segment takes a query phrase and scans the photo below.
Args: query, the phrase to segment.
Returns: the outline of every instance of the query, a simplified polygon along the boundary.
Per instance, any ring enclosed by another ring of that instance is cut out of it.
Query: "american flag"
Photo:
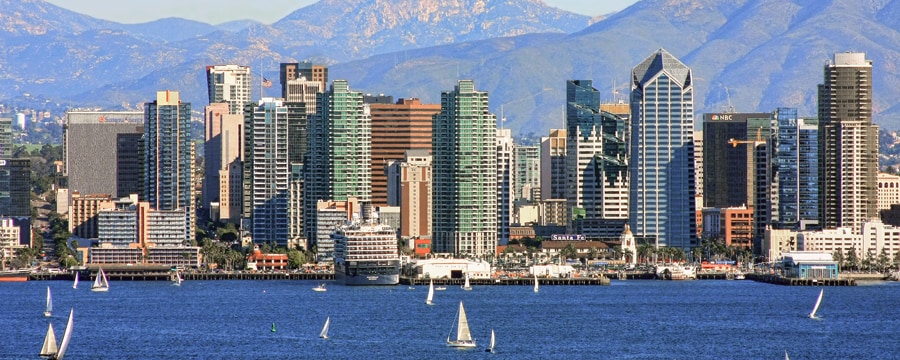
[[[262,86],[269,88],[273,86],[272,81],[264,77],[263,76]]]

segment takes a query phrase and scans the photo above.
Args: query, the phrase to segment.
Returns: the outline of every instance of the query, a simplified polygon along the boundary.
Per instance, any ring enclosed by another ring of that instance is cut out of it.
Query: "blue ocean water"
[[[792,359],[887,359],[900,357],[899,282],[864,283],[856,287],[828,287],[816,320],[807,317],[821,288],[780,286],[749,281],[701,280],[696,281],[614,280],[611,286],[542,286],[538,294],[529,286],[476,286],[472,292],[453,287],[435,293],[435,306],[424,304],[428,287],[347,287],[330,283],[327,292],[312,292],[313,281],[186,281],[179,287],[167,282],[112,281],[109,293],[93,293],[85,282],[75,291],[67,281],[35,281],[0,284],[0,359],[37,359],[48,321],[52,321],[59,340],[62,336],[69,308],[75,307],[74,331],[66,359],[265,359],[277,358],[394,359],[783,359],[786,350]],[[479,344],[478,350],[459,350],[443,345],[453,325],[459,301],[464,301],[471,331]],[[47,285],[54,294],[54,316],[48,320],[42,314]],[[482,352],[492,328],[497,334],[496,354]],[[317,338],[323,322],[331,316],[330,340]]]

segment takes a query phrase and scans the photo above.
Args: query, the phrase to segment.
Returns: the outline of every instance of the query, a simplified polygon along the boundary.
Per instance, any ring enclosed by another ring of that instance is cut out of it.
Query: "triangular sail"
[[[789,356],[787,351],[785,349],[785,360],[790,360]]]
[[[46,313],[48,314],[52,312],[52,299],[50,287],[48,285],[47,289],[46,308]]]
[[[495,334],[493,329],[492,328],[491,335],[490,344],[489,348],[492,350],[494,349],[495,345]]]
[[[330,322],[330,317],[328,317],[327,316],[326,321],[320,334],[320,338],[324,338],[327,339],[328,337],[328,333]]]
[[[464,308],[462,302],[460,302],[458,323],[457,334],[457,341],[471,341],[472,339],[469,328]]]
[[[73,289],[77,289],[77,287],[79,280],[79,273],[77,272],[76,271],[73,285]]]
[[[534,282],[534,292],[539,292],[539,284],[538,279],[535,273]]]
[[[68,345],[71,338],[71,334],[73,329],[73,317],[74,309],[71,309],[68,319],[65,332],[60,344],[56,358],[56,360],[62,360],[65,353]]]
[[[427,304],[431,305],[433,300],[434,290],[433,280],[430,281],[429,290],[427,295],[426,304]]]
[[[824,291],[824,289],[821,289],[818,298],[812,311],[809,315],[810,318],[815,318],[816,313],[821,303],[823,297]]]
[[[50,323],[48,329],[47,333],[45,337],[43,345],[40,352],[40,356],[44,357],[48,357],[56,355],[58,350],[55,335],[53,330],[52,323]]]

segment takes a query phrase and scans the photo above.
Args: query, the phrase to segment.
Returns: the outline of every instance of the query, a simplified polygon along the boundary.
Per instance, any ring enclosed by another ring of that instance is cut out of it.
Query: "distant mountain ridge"
[[[0,99],[20,99],[23,91],[70,104],[137,108],[160,88],[177,90],[198,109],[207,103],[203,67],[211,64],[234,63],[250,65],[256,74],[277,78],[277,62],[309,59],[330,64],[330,79],[347,79],[352,89],[437,102],[442,90],[452,89],[458,78],[474,79],[476,88],[490,92],[491,108],[498,114],[502,105],[510,129],[542,133],[561,126],[566,79],[592,79],[607,101],[627,101],[631,68],[658,48],[665,48],[694,70],[696,119],[704,112],[721,112],[732,107],[741,112],[771,111],[780,106],[798,107],[802,116],[815,116],[816,85],[822,81],[822,67],[837,51],[864,51],[874,64],[874,109],[876,122],[886,128],[900,128],[900,72],[896,71],[900,50],[900,0],[644,0],[592,24],[590,18],[552,8],[536,0],[325,0],[297,10],[272,25],[252,24],[237,31],[180,19],[167,19],[140,27],[103,21],[61,9],[39,0],[0,1],[0,87]],[[169,35],[151,29],[163,25],[173,30]],[[265,95],[277,95],[272,87]]]

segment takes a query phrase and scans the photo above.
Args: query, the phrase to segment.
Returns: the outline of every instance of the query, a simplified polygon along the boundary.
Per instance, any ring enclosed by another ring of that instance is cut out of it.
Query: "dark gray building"
[[[122,112],[101,111],[97,112],[67,112],[67,119],[64,131],[64,149],[65,173],[68,177],[69,189],[84,194],[107,194],[119,197],[126,196],[131,193],[141,193],[141,186],[144,177],[140,142],[144,132],[143,112]]]
[[[772,114],[767,113],[708,113],[703,115],[703,170],[704,176],[703,183],[704,207],[726,208],[730,207],[751,206],[755,204],[755,170],[754,163],[756,147],[764,145],[770,131],[768,127],[762,129],[759,125],[751,126],[748,119],[763,119],[758,124],[768,122]]]

